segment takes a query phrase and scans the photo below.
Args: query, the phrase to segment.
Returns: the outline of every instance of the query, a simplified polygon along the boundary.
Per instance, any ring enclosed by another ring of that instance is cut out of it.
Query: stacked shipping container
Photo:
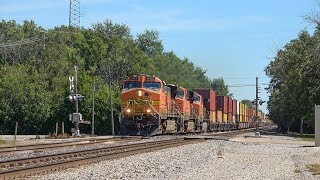
[[[232,100],[232,121],[235,125],[236,121],[237,109],[237,101],[236,100]]]
[[[214,90],[212,89],[195,89],[197,90],[193,90],[202,96],[204,100],[204,105],[209,117],[206,118],[209,118],[211,123],[213,123],[220,122],[217,117],[216,114],[216,95]]]
[[[215,124],[216,123],[227,123],[234,124],[238,123],[240,129],[241,128],[252,127],[253,125],[253,116],[254,118],[256,112],[255,109],[235,100],[232,100],[232,98],[227,96],[216,96],[215,91],[211,89],[196,89],[194,91],[200,94],[204,99],[204,106],[207,112],[208,113],[207,118],[209,118],[211,123]],[[266,118],[264,113],[259,111],[258,114],[262,119]]]
[[[237,101],[237,106],[236,104],[237,108],[236,115],[236,119],[239,124],[240,120],[240,103],[241,102]]]
[[[233,101],[231,97],[227,96],[228,98],[228,103],[227,110],[228,108],[227,113],[227,117],[228,123],[233,123],[233,119],[232,115],[233,117],[232,111],[233,113]]]
[[[228,96],[216,96],[216,104],[217,114],[221,114],[222,118],[222,123],[227,123],[228,115],[227,117],[228,111]]]

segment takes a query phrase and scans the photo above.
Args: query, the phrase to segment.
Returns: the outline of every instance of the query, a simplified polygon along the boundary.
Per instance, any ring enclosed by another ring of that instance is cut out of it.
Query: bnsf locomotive
[[[168,134],[192,132],[199,132],[219,130],[229,130],[245,128],[253,126],[252,120],[254,112],[253,108],[249,108],[243,104],[236,101],[227,96],[216,96],[212,89],[194,89],[192,92],[178,85],[166,84],[165,81],[153,76],[143,75],[131,77],[123,83],[123,87],[121,95],[121,112],[120,117],[121,133],[127,135],[145,135]],[[264,119],[264,114],[259,111],[261,119]]]

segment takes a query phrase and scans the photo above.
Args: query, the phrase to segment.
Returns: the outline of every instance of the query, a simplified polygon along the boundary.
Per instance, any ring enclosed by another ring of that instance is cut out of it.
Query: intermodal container
[[[237,101],[236,110],[236,114],[239,115],[240,113],[240,103],[241,102]]]
[[[210,122],[215,123],[217,122],[216,113],[216,111],[209,111],[210,113]]]
[[[228,113],[228,96],[216,96],[216,109],[223,112],[224,113]]]
[[[247,112],[246,111],[247,107],[244,103],[244,111],[243,109],[244,113],[244,122],[247,122],[247,117],[246,119]]]
[[[215,111],[217,112],[217,117],[216,115],[217,119],[216,121],[219,123],[222,123],[223,122],[223,118],[222,111],[219,110]]]
[[[242,122],[243,121],[242,117],[243,111],[242,107],[243,105],[240,101],[239,104],[239,121]]]
[[[228,110],[227,112],[229,113],[232,113],[233,109],[233,101],[231,97],[227,96],[228,98],[228,108],[227,106]]]
[[[237,113],[237,101],[236,100],[232,100],[232,115],[236,115]]]
[[[227,117],[228,123],[233,123],[233,118],[232,113],[227,113]]]
[[[227,123],[228,121],[227,113],[223,113],[223,123]]]
[[[201,95],[204,99],[204,105],[207,111],[212,111],[216,110],[216,94],[214,90],[212,89],[195,89],[194,91]]]
[[[247,122],[247,105],[244,105],[245,108],[244,109],[245,122]]]

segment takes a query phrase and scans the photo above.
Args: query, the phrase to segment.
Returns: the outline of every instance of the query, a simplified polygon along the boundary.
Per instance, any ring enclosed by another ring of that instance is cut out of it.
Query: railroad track
[[[222,140],[228,140],[236,136],[237,135],[244,134],[250,132],[255,132],[256,130],[256,128],[247,128],[249,129],[244,129],[232,131],[227,131],[219,133],[212,133],[204,134],[201,136],[208,137],[215,137],[210,139]],[[265,127],[260,127],[257,129],[262,130],[270,127],[267,126]]]
[[[68,147],[83,146],[91,145],[95,144],[109,142],[126,142],[137,141],[142,139],[142,137],[125,137],[127,138],[119,137],[115,137],[113,138],[93,139],[77,141],[73,141],[56,143],[52,143],[34,144],[23,145],[13,146],[4,146],[0,147],[0,155],[11,153],[14,153],[22,151],[27,151],[34,150],[32,151],[49,149],[62,148]]]
[[[123,157],[135,154],[149,152],[167,148],[172,147],[204,141],[204,139],[192,139],[179,138],[175,139],[169,140],[156,141],[126,145],[122,145],[109,147],[100,148],[85,150],[62,153],[32,157],[2,161],[0,161],[0,179],[6,179],[23,178],[32,175],[51,172],[77,166],[96,162],[106,160]]]

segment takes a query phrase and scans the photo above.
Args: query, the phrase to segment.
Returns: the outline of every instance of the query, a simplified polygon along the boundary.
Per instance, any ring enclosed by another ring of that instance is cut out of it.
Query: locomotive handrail
[[[178,110],[176,106],[178,105],[174,104],[173,103],[174,111],[175,109],[177,113],[178,111],[178,114],[184,118],[184,117],[180,111]]]
[[[121,111],[121,115],[125,110],[125,108],[126,110],[129,105],[130,105],[130,101],[128,104],[127,102],[127,106]]]
[[[150,101],[148,101],[149,106],[156,112],[159,117],[160,115],[158,111],[156,111],[156,110],[150,103]]]

